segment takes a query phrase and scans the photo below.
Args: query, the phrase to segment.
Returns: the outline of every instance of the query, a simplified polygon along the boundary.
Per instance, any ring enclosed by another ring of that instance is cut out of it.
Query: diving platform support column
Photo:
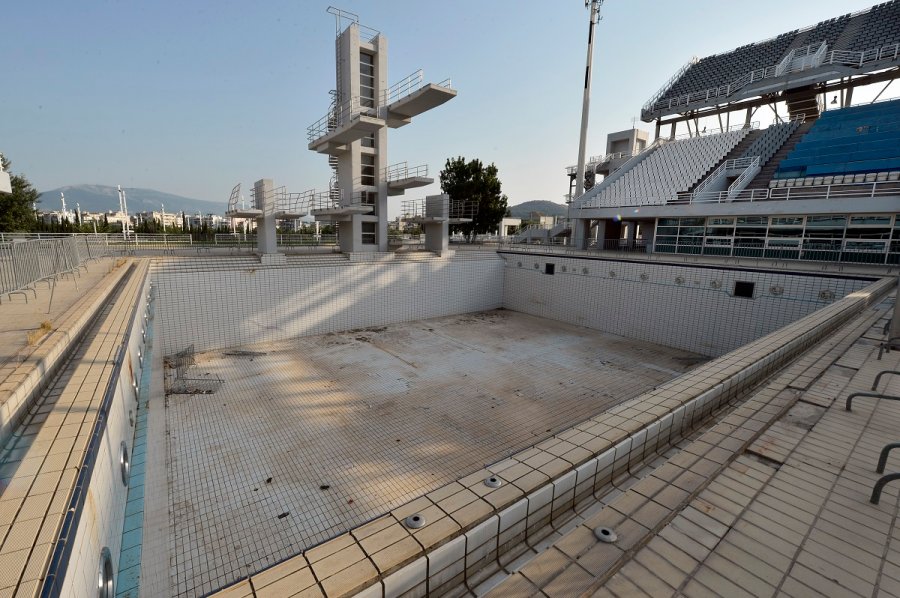
[[[445,254],[449,249],[449,195],[444,194],[425,197],[425,221],[423,225],[425,236],[425,246],[426,250],[434,252],[439,255]]]
[[[254,183],[254,196],[256,200],[256,208],[262,211],[261,215],[257,217],[257,250],[262,255],[278,253],[277,242],[276,219],[274,215],[275,206],[271,205],[275,200],[273,192],[273,179],[260,179]]]

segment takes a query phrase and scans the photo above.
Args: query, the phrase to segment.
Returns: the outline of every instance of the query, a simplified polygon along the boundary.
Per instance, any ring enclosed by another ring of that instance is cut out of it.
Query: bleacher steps
[[[745,151],[763,134],[762,130],[756,129],[750,131],[721,161],[712,168],[711,172],[713,172],[724,162],[742,157]],[[687,191],[692,192],[701,184],[704,182],[709,175],[709,174],[703,176],[700,180],[691,185]]]
[[[782,160],[791,152],[803,136],[809,131],[812,126],[814,121],[807,121],[800,125],[778,150],[768,161],[745,189],[767,189],[769,184]]]

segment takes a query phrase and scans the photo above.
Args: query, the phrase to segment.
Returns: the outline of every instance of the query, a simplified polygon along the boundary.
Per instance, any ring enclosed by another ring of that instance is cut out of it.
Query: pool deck
[[[877,372],[900,369],[900,352],[895,351],[877,358],[888,313],[883,302],[880,310],[866,312],[766,384],[755,395],[664,464],[557,539],[532,559],[518,559],[472,593],[496,598],[516,596],[797,596],[900,596],[900,531],[897,527],[899,483],[886,485],[878,506],[869,502],[872,487],[880,476],[875,469],[883,445],[900,441],[900,402],[856,397],[849,412],[845,410],[845,398],[853,392],[870,392]],[[900,376],[884,376],[876,392],[900,397]],[[593,531],[601,525],[613,529],[619,537],[615,543],[599,543]],[[900,471],[900,450],[889,457],[885,473]]]

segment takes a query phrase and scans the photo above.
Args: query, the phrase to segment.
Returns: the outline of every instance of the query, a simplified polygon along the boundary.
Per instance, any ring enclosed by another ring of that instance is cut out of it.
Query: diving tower
[[[336,18],[336,88],[330,92],[331,104],[325,115],[307,128],[309,150],[327,155],[333,173],[327,191],[316,194],[310,212],[317,220],[338,223],[340,248],[345,253],[388,251],[387,216],[387,198],[404,194],[408,190],[432,184],[427,165],[411,167],[405,162],[390,165],[388,161],[388,129],[406,126],[416,117],[453,99],[457,94],[448,78],[440,83],[427,83],[421,69],[392,85],[388,84],[388,40],[382,33],[361,24],[357,15],[331,7],[327,11]]]

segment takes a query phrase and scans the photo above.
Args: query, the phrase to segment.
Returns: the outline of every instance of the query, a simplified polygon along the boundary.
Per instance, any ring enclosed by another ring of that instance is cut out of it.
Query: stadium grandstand
[[[898,264],[900,255],[900,100],[880,97],[900,75],[900,1],[895,0],[687,63],[643,106],[642,121],[655,123],[656,140],[629,153],[596,158],[587,163],[584,194],[571,200],[570,226],[559,226],[551,232],[560,238],[571,235],[577,248],[613,249],[622,247],[648,252],[761,257],[785,259]],[[774,113],[774,123],[761,129],[759,121]],[[575,175],[576,167],[569,167],[570,193]]]

